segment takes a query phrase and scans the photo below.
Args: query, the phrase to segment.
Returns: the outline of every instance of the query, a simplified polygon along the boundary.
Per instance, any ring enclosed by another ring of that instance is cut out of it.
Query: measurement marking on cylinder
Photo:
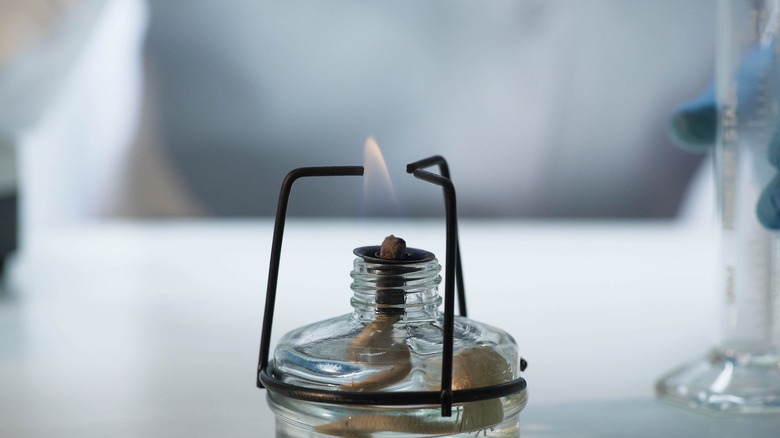
[[[735,303],[734,280],[734,276],[735,270],[733,266],[726,266],[726,273],[727,274],[726,281],[726,304],[730,306]]]

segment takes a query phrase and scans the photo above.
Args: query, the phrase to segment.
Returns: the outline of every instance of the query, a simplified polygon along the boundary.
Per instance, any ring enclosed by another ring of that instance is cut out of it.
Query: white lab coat
[[[676,104],[701,92],[712,76],[715,33],[715,4],[709,1],[533,0],[485,2],[462,1],[392,2],[334,1],[261,2],[238,0],[217,3],[197,0],[152,3],[153,19],[149,39],[150,56],[155,62],[162,104],[171,114],[163,125],[164,148],[195,196],[215,214],[273,214],[279,182],[288,170],[303,165],[360,164],[363,140],[373,133],[385,153],[399,196],[408,214],[439,214],[442,202],[403,173],[404,164],[437,153],[449,158],[458,191],[461,214],[479,216],[553,216],[636,217],[673,215],[698,159],[674,148],[666,137],[667,120]],[[354,214],[361,184],[331,181],[302,189],[292,211],[307,214]]]
[[[666,121],[675,104],[695,95],[711,78],[714,43],[714,3],[707,1],[536,0],[480,2],[249,1],[172,0],[151,3],[146,106],[139,130],[143,37],[147,21],[146,4],[139,0],[91,0],[78,4],[55,35],[0,73],[0,125],[20,153],[24,224],[34,224],[116,213],[132,215],[211,214],[223,215],[272,214],[282,176],[293,167],[308,165],[360,164],[364,138],[373,133],[383,148],[402,204],[408,214],[438,214],[442,208],[436,191],[426,190],[402,172],[405,163],[437,153],[448,158],[458,190],[460,214],[478,216],[552,216],[641,217],[673,214],[697,159],[673,148],[666,138]],[[360,183],[333,181],[301,188],[291,213],[352,215],[359,211]]]
[[[0,170],[7,189],[18,190],[23,247],[36,228],[76,222],[99,216],[115,201],[124,172],[130,147],[136,135],[142,85],[141,49],[148,18],[147,4],[141,0],[83,0],[67,7],[49,29],[43,29],[39,38],[20,48],[0,69],[0,154],[3,161]]]

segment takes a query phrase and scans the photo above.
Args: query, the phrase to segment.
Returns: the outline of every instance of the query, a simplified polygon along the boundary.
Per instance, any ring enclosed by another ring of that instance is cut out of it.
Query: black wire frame
[[[264,388],[288,397],[307,401],[351,405],[380,405],[393,406],[431,404],[440,404],[443,417],[451,417],[453,404],[497,398],[521,392],[526,388],[526,381],[521,377],[509,382],[483,387],[452,391],[452,379],[455,278],[458,284],[458,297],[460,314],[466,317],[466,307],[458,237],[456,197],[446,161],[442,156],[434,156],[407,165],[407,171],[419,179],[443,187],[446,215],[446,246],[442,376],[441,391],[361,392],[328,390],[303,387],[286,383],[274,377],[273,367],[269,362],[270,342],[283,235],[289,198],[293,183],[302,177],[347,176],[362,176],[365,169],[361,166],[304,167],[292,170],[284,179],[280,193],[274,229],[257,374],[257,388]],[[423,169],[435,165],[439,165],[441,176]]]
[[[447,224],[449,233],[450,224],[454,224],[455,262],[455,277],[457,286],[459,309],[459,314],[464,317],[467,317],[467,310],[459,238],[457,227],[457,218],[456,199],[454,189],[452,183],[448,165],[443,156],[436,155],[407,165],[406,171],[411,174],[420,179],[442,186],[444,194],[445,204],[445,211],[447,215]],[[421,170],[434,165],[439,165],[440,176]],[[449,249],[450,237],[448,234],[447,247]],[[447,190],[451,190],[452,193],[451,200]],[[447,262],[449,259],[449,254],[447,254]],[[424,178],[417,175],[425,175]],[[450,211],[452,211],[452,217],[450,217]],[[448,184],[453,187],[447,188]],[[430,181],[431,178],[437,181]]]

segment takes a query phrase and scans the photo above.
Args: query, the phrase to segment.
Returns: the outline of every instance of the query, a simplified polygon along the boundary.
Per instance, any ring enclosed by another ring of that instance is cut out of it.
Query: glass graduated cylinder
[[[778,83],[780,0],[720,0],[716,74],[716,91],[718,130],[715,154],[719,209],[721,225],[721,247],[717,296],[719,308],[718,327],[715,345],[704,358],[677,368],[659,380],[655,388],[662,399],[688,407],[723,414],[759,414],[780,412],[780,298],[780,240],[777,232],[769,231],[762,222],[773,216],[763,209],[780,207],[780,198],[765,190],[779,174],[773,156],[780,157],[780,148],[772,145],[780,140],[780,91]]]
[[[716,159],[722,232],[721,253],[720,301],[721,310],[718,343],[725,350],[759,353],[778,347],[778,259],[778,233],[767,230],[759,221],[755,210],[762,192],[777,172],[769,160],[771,144],[778,130],[778,109],[777,68],[778,52],[777,35],[778,1],[729,1],[721,1],[721,24],[719,33],[716,84],[719,119],[719,128]]]

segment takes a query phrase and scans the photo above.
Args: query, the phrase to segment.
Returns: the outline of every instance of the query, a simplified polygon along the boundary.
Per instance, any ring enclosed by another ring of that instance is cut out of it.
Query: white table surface
[[[272,221],[105,222],[31,233],[25,252],[12,263],[0,300],[0,437],[108,437],[273,436],[273,417],[254,383],[272,230]],[[663,222],[503,222],[461,221],[461,241],[470,317],[504,328],[515,336],[529,367],[523,376],[528,380],[529,404],[522,416],[523,437],[726,436],[779,436],[780,422],[776,417],[719,419],[668,407],[654,400],[653,381],[670,368],[702,354],[710,344],[715,310],[714,273],[717,251],[717,233]],[[428,249],[443,257],[444,229],[442,221],[373,222],[293,219],[288,223],[280,273],[274,339],[294,327],[351,311],[349,281],[353,247],[379,243],[386,234],[399,234],[412,246]]]

